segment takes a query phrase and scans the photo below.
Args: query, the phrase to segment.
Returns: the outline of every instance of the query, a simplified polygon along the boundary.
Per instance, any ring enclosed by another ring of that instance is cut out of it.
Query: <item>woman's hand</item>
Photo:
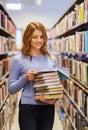
[[[30,81],[35,79],[35,74],[36,76],[37,72],[36,70],[32,70],[28,71],[25,75],[25,77],[27,80],[31,80]]]
[[[44,95],[40,95],[40,101],[50,104],[55,104],[55,99],[45,99]]]

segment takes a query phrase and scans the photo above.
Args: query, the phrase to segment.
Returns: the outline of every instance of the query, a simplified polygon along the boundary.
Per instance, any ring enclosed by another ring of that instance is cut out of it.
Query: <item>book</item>
[[[37,79],[39,77],[46,77],[44,76],[48,77],[49,75],[49,77],[53,76],[57,76],[58,75],[57,71],[53,72],[46,72],[38,73],[37,77],[36,75]]]
[[[57,72],[57,68],[52,68],[54,69],[48,69],[42,70],[37,72],[37,75],[40,74],[48,73],[49,74]]]
[[[85,6],[85,22],[87,22],[88,20],[88,0],[84,0]]]
[[[61,82],[62,80],[66,80],[70,77],[69,70],[69,69],[64,67],[60,67],[59,69],[58,67],[58,74],[60,78]]]
[[[51,78],[51,76],[46,77],[48,76],[44,77],[37,77],[36,75],[36,79],[33,81],[36,81],[47,80],[45,79],[50,80]],[[58,77],[58,75],[54,76],[52,76],[52,79],[57,79]]]
[[[53,81],[49,82],[42,82],[41,80],[41,83],[36,83],[36,81],[33,87],[35,88],[38,87],[50,86],[51,84],[51,86],[54,85],[59,85],[59,81],[57,81],[51,82]]]
[[[48,95],[44,95],[45,99],[58,99],[63,97],[63,94],[46,94]],[[38,96],[37,94],[35,97],[36,100],[39,100],[40,98],[39,94]]]
[[[85,13],[84,6],[84,2],[82,2],[79,6],[79,23],[83,23],[85,19]]]
[[[47,79],[39,81],[36,81],[35,84],[40,84],[53,82],[58,82],[56,81],[60,82],[60,79],[56,78],[55,79],[53,78],[49,79]]]
[[[43,89],[37,90],[37,93],[40,93],[45,92],[43,93],[50,92],[55,92],[59,91],[60,92],[61,91],[62,93],[63,89],[62,88],[58,89],[60,88],[56,88],[54,89]]]
[[[50,85],[52,83],[53,85],[53,83],[56,84],[57,84],[61,81],[58,79],[47,79],[49,80],[45,79],[47,80],[36,81],[34,86],[36,86],[38,83],[39,87],[41,84],[45,86],[48,85]],[[54,82],[55,82],[55,83],[54,83]]]
[[[52,86],[40,87],[36,88],[36,91],[50,91],[59,90],[63,90],[63,87],[59,85],[60,86]]]
[[[85,32],[85,52],[88,52],[88,30],[86,31]]]
[[[39,95],[43,95],[41,94],[46,95],[52,95],[53,94],[54,95],[59,93],[60,94],[61,93],[62,95],[62,91],[51,91],[45,92],[41,91],[43,92],[38,92],[37,91],[36,96]]]

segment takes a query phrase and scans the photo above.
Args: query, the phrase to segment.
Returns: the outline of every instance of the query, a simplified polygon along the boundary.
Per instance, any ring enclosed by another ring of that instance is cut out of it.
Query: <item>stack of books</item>
[[[59,74],[58,76],[58,71],[54,70],[48,70],[46,71],[38,72],[35,78],[34,86],[33,86],[35,89],[35,93],[36,91],[35,95],[35,99],[38,100],[39,100],[40,95],[44,95],[45,99],[58,99],[63,97],[63,87],[60,81]]]

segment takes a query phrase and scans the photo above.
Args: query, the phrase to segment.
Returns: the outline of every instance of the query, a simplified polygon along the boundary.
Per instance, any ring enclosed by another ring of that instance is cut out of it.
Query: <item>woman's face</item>
[[[31,49],[35,49],[40,50],[40,49],[44,43],[44,39],[42,31],[36,29],[33,33],[31,43]]]

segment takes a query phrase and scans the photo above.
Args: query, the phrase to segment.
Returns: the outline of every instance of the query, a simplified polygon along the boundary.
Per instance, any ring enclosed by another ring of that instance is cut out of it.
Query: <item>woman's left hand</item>
[[[55,104],[55,99],[45,99],[44,95],[40,95],[40,101],[50,104]]]

